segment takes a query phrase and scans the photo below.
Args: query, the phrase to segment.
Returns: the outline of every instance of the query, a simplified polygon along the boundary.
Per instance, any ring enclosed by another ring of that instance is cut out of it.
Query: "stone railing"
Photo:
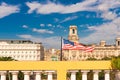
[[[24,80],[31,80],[30,78],[31,72],[33,72],[35,76],[33,80],[42,80],[41,77],[41,73],[43,73],[43,72],[47,74],[47,80],[53,80],[53,73],[57,74],[57,80],[66,80],[67,76],[66,74],[69,72],[71,74],[70,79],[71,80],[76,80],[76,73],[80,70],[82,74],[82,80],[87,80],[87,74],[91,69],[93,72],[93,80],[99,80],[99,76],[98,73],[102,71],[100,70],[104,70],[104,80],[110,80],[110,76],[111,62],[109,61],[54,61],[56,62],[52,61],[5,61],[7,62],[1,61],[0,64],[1,65],[0,68],[0,73],[1,77],[0,80],[6,80],[6,73],[8,72],[12,74],[12,80],[18,80],[18,73],[19,71],[23,72],[24,76]]]

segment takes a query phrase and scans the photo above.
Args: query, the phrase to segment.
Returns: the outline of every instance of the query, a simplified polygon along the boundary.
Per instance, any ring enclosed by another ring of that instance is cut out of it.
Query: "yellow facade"
[[[68,70],[107,70],[111,69],[111,62],[109,61],[1,61],[0,63],[1,67],[0,65],[0,70],[4,71],[5,70],[53,70],[57,71],[57,80],[66,80],[66,74]]]

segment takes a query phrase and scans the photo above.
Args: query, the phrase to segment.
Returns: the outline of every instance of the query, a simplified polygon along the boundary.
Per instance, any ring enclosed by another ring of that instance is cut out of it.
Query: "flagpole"
[[[61,46],[60,57],[60,61],[62,61],[62,35],[61,37]]]

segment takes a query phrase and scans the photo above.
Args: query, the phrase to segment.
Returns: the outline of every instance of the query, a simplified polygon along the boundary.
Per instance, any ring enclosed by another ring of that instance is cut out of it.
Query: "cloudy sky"
[[[0,39],[23,39],[35,41],[40,42],[42,42],[45,47],[48,48],[59,48],[60,46],[60,36],[61,36],[67,39],[68,35],[69,26],[72,25],[76,25],[78,29],[79,41],[81,43],[87,44],[94,43],[98,43],[101,41],[99,40],[104,40],[109,44],[114,44],[115,38],[119,36],[120,36],[120,0],[0,0]]]

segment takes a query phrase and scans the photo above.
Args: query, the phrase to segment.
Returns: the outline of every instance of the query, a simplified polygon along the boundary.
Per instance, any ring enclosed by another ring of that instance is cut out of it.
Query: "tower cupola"
[[[78,37],[77,30],[77,26],[71,26],[69,27],[69,31],[68,40],[69,40],[73,42],[78,42],[79,38]]]

